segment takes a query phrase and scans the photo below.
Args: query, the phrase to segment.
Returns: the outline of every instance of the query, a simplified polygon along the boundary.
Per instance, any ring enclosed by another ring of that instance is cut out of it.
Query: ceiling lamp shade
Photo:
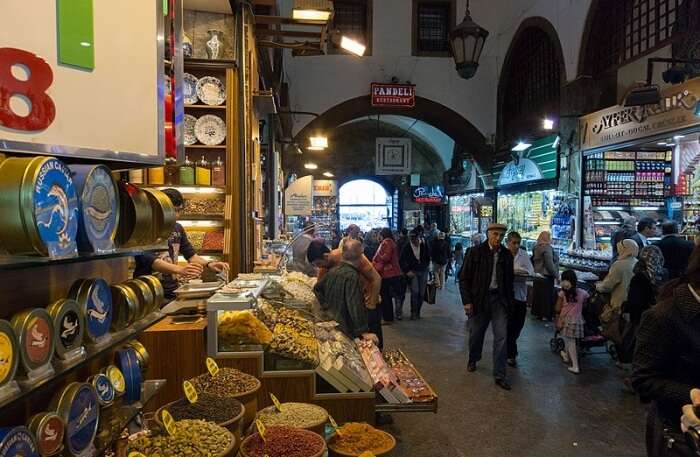
[[[466,13],[463,21],[450,32],[449,39],[451,48],[457,71],[462,78],[469,79],[475,75],[478,68],[480,58],[487,36],[488,38],[489,32],[474,22],[471,17],[469,9],[469,2],[467,1]]]
[[[292,18],[296,20],[309,21],[323,23],[327,23],[332,15],[334,10],[332,2],[329,0],[294,0],[294,4]]]

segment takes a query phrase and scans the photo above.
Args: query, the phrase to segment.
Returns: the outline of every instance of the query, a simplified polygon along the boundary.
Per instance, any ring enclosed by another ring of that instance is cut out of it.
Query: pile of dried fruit
[[[251,392],[259,388],[260,382],[257,378],[232,368],[222,367],[215,377],[207,372],[190,380],[197,391],[225,397],[234,397]]]
[[[221,342],[229,344],[257,344],[268,345],[272,340],[273,336],[271,331],[248,309],[243,311],[226,311],[220,314],[218,326],[218,337]]]
[[[323,438],[315,433],[303,429],[288,427],[269,427],[266,431],[264,442],[257,432],[243,443],[243,451],[247,457],[262,457],[266,454],[270,457],[312,457],[317,455],[324,451],[325,445]]]
[[[184,420],[175,423],[175,435],[141,436],[130,443],[127,453],[135,451],[150,457],[171,457],[175,456],[204,457],[218,456],[228,448],[234,438],[232,434],[225,429],[213,423],[200,420]]]

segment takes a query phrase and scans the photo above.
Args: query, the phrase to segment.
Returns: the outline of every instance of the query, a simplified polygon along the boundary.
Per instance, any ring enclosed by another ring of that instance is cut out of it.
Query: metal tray
[[[206,283],[186,284],[178,288],[174,292],[178,299],[199,298],[206,298],[212,295],[225,284],[222,282],[204,282]]]

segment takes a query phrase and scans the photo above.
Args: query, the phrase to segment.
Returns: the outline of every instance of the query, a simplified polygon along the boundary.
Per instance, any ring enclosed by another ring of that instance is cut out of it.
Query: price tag
[[[146,457],[145,455],[141,453],[136,451],[133,451],[128,454],[128,457]]]
[[[255,423],[259,434],[263,440],[264,441],[266,441],[265,435],[266,433],[266,428],[262,421],[260,419],[256,419]]]
[[[366,451],[359,455],[359,457],[376,457],[375,454],[370,451]]]
[[[207,357],[206,361],[206,365],[209,372],[211,376],[216,376],[220,370],[218,365],[215,360],[210,357]]]
[[[329,421],[331,425],[335,430],[336,433],[340,436],[342,436],[342,432],[339,430],[340,428],[338,424],[333,417],[329,415]]]
[[[277,398],[273,393],[270,393],[270,397],[274,405],[278,412],[281,412],[282,410],[282,406],[278,399]]]
[[[176,434],[175,426],[175,422],[172,416],[168,411],[164,409],[161,414],[162,420],[168,434],[172,436]]]
[[[198,400],[198,395],[195,388],[194,387],[191,382],[187,381],[183,381],[183,390],[187,399],[190,403],[196,403]]]

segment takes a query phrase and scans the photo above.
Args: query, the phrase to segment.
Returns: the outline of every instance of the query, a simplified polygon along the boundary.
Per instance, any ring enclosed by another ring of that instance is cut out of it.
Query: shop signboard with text
[[[413,201],[417,203],[430,204],[443,204],[445,196],[443,187],[438,185],[436,186],[424,186],[412,187],[412,195]]]
[[[338,188],[336,180],[313,180],[313,197],[338,197]]]
[[[163,2],[159,0],[125,0],[114,2],[87,0],[57,0],[53,2],[38,0],[4,0],[0,17],[0,150],[149,163],[162,163],[164,154],[163,117],[164,84],[163,65]]]
[[[411,108],[415,107],[415,85],[407,84],[393,84],[371,83],[371,107],[378,107]]]
[[[636,107],[614,106],[579,118],[580,140],[581,150],[590,150],[633,142],[658,135],[685,129],[700,125],[700,78],[696,78],[682,84],[671,86],[661,92],[661,102],[656,105],[634,106]]]
[[[288,186],[285,192],[285,206],[284,211],[286,216],[311,216],[313,205],[313,176],[306,176],[296,180]]]
[[[555,179],[558,175],[558,148],[559,140],[557,135],[551,135],[535,141],[526,150],[519,152],[517,157],[513,160],[509,162],[495,165],[493,169],[493,181],[497,183],[497,187],[501,187],[531,182]]]

